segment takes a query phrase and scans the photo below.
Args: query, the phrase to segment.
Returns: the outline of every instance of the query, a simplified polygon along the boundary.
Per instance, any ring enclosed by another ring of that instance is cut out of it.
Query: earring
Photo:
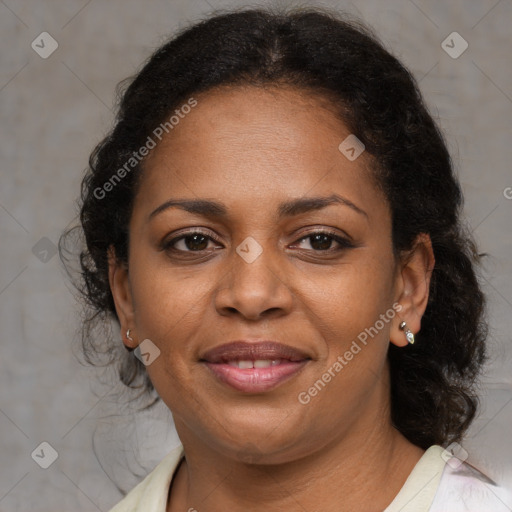
[[[130,334],[131,330],[132,329],[127,329],[125,336],[129,341],[133,342],[133,339]],[[129,347],[123,340],[123,344],[127,351],[131,352],[135,349],[133,347]]]
[[[414,335],[407,327],[407,325],[405,321],[402,321],[399,326],[399,329],[403,331],[404,331],[406,338],[409,343],[410,344],[414,344],[415,338],[414,339]]]

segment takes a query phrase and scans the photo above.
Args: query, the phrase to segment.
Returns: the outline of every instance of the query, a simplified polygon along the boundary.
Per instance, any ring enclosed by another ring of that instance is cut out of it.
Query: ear
[[[405,321],[409,330],[416,335],[421,329],[421,319],[427,307],[431,277],[435,262],[430,236],[426,234],[419,234],[416,239],[412,249],[402,256],[402,260],[399,264],[399,269],[397,277],[397,301],[402,307],[394,319],[390,334],[390,341],[397,346],[407,346],[408,342],[403,331],[399,329],[400,322]]]
[[[117,314],[121,325],[121,334],[124,344],[131,349],[136,348],[137,344],[135,340],[131,341],[126,336],[127,329],[133,329],[135,324],[134,319],[134,311],[128,271],[127,265],[119,260],[116,256],[114,247],[110,246],[108,250],[109,280],[110,287],[113,297]]]

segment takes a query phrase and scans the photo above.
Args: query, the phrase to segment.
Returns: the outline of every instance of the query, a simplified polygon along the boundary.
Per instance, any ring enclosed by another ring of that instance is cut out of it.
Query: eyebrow
[[[333,194],[325,197],[304,197],[287,201],[280,204],[277,210],[277,214],[278,218],[288,217],[322,209],[333,204],[337,204],[349,207],[357,213],[369,218],[367,213],[351,201],[337,194]],[[171,199],[156,208],[148,217],[148,221],[160,213],[170,208],[175,207],[182,209],[190,213],[208,217],[215,217],[224,218],[228,217],[228,210],[224,204],[213,200],[199,199]]]

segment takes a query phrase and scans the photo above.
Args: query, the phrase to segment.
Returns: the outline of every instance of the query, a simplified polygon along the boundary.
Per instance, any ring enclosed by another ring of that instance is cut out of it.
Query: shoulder
[[[108,512],[165,512],[166,508],[170,484],[175,471],[183,455],[183,447],[180,443],[180,445],[167,454],[165,458],[136,486],[119,502]]]
[[[444,512],[448,510],[452,512],[510,512],[512,508],[512,493],[492,480],[475,467],[454,457],[447,458],[431,508],[429,512]]]
[[[510,491],[497,484],[476,468],[454,456],[451,451],[438,445],[434,445],[427,449],[410,474],[402,488],[393,501],[383,512],[512,512],[512,495]]]

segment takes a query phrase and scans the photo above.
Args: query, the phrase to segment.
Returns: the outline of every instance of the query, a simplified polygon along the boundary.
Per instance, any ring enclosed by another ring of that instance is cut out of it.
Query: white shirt
[[[434,444],[423,455],[413,469],[402,488],[392,502],[383,512],[512,512],[512,493],[496,484],[470,465],[454,457],[441,457],[445,450],[440,446]],[[166,512],[169,488],[176,469],[184,455],[183,446],[179,446],[173,450],[135,487],[117,504],[108,512]]]

